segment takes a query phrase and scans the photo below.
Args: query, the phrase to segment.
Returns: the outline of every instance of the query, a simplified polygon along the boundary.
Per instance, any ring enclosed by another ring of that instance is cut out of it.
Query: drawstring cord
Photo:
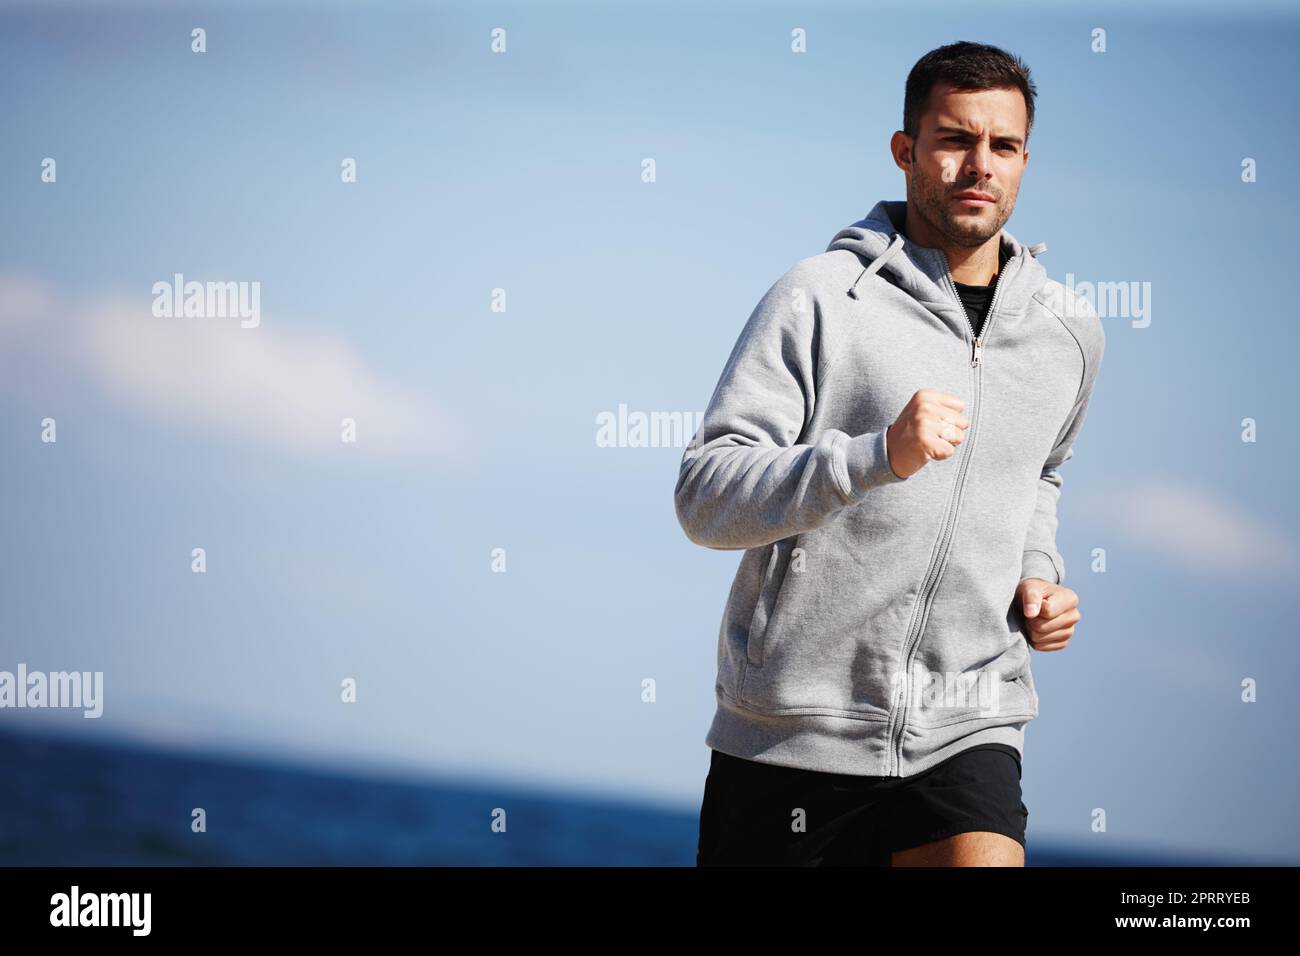
[[[848,295],[855,299],[859,298],[856,292],[857,284],[866,276],[871,275],[880,270],[896,252],[903,247],[904,239],[901,234],[896,234],[889,247],[879,256],[874,259],[860,274],[848,291]]]

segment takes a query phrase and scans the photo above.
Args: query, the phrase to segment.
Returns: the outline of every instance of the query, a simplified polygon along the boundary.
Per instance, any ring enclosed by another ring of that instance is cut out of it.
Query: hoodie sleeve
[[[889,466],[884,430],[853,436],[836,429],[825,429],[813,442],[800,442],[816,398],[819,350],[822,344],[821,313],[806,272],[797,264],[770,288],[750,315],[726,363],[699,428],[684,452],[675,491],[676,514],[691,542],[719,550],[753,549],[820,526],[841,509],[861,500],[878,485],[904,481]]]
[[[1064,559],[1057,547],[1058,509],[1063,483],[1059,468],[1073,457],[1075,443],[1083,425],[1104,351],[1104,334],[1099,320],[1089,308],[1087,326],[1091,332],[1090,341],[1084,348],[1085,367],[1078,397],[1055,445],[1044,464],[1037,485],[1037,500],[1027,533],[1022,559],[1021,579],[1036,578],[1063,585],[1065,578]]]

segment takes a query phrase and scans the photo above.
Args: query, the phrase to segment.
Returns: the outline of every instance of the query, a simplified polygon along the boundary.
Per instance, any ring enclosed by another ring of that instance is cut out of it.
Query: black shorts
[[[1022,800],[1020,755],[1013,747],[1003,744],[985,744],[963,751],[926,770],[909,777],[886,777],[839,774],[764,764],[713,750],[700,815],[697,866],[757,865],[794,866],[889,866],[891,853],[968,831],[988,831],[1004,834],[1024,845],[1028,811]]]

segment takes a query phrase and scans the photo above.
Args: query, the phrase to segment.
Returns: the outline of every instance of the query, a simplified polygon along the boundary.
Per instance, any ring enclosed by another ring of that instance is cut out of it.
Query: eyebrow
[[[935,129],[936,134],[949,133],[956,133],[965,136],[972,136],[973,134],[968,130],[958,127],[944,126],[940,126]],[[1023,144],[1023,140],[1017,136],[1011,135],[992,136],[992,139],[998,140],[1012,144],[1018,147]]]

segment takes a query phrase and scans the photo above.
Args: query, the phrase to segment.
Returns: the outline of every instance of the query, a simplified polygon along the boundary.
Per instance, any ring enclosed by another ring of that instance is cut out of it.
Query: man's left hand
[[[1074,591],[1061,585],[1040,579],[1029,578],[1019,581],[1016,598],[1020,602],[1028,630],[1027,639],[1033,648],[1040,651],[1053,651],[1065,648],[1081,616],[1078,607],[1078,596]]]

